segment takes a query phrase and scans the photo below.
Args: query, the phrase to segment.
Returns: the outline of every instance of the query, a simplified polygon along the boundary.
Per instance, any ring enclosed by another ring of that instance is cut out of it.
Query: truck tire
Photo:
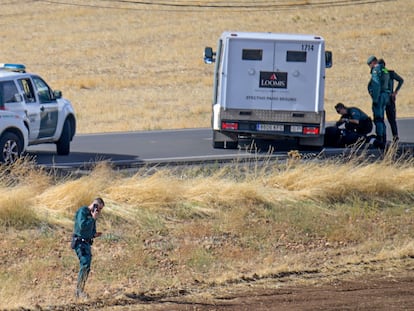
[[[218,149],[224,149],[224,142],[221,141],[219,142],[213,140],[212,144],[213,146],[213,148]]]
[[[226,141],[225,144],[225,148],[228,149],[237,149],[238,147],[238,141]]]
[[[0,162],[10,164],[16,162],[19,157],[20,157],[22,150],[22,146],[23,146],[22,142],[17,135],[11,132],[5,132],[0,138]]]
[[[63,127],[61,135],[58,141],[56,142],[57,152],[58,155],[69,155],[70,151],[71,131],[71,127],[70,120],[66,119]]]

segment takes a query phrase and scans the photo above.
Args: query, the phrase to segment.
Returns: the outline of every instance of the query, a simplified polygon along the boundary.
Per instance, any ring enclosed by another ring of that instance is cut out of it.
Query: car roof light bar
[[[26,66],[22,64],[17,64],[7,63],[3,63],[5,64],[0,64],[0,69],[4,70],[8,70],[8,71],[24,73],[26,72]]]

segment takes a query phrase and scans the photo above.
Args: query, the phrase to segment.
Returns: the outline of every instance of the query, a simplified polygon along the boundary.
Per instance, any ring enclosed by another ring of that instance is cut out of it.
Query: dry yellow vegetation
[[[414,168],[412,160],[394,162],[387,158],[382,161],[371,163],[357,159],[344,163],[340,161],[317,162],[292,159],[286,163],[271,163],[248,171],[244,165],[236,163],[231,167],[209,167],[149,170],[144,169],[130,176],[114,171],[102,162],[92,173],[79,178],[58,178],[41,170],[35,170],[30,162],[17,163],[10,168],[0,167],[0,231],[3,238],[0,243],[0,308],[51,306],[48,310],[72,310],[70,304],[75,303],[74,294],[78,265],[75,254],[69,247],[74,213],[79,206],[89,204],[94,196],[101,195],[107,202],[97,229],[105,234],[94,242],[92,274],[86,288],[96,305],[103,298],[109,305],[118,305],[128,294],[169,295],[180,291],[197,293],[223,286],[221,292],[225,291],[226,284],[237,283],[246,278],[270,280],[270,287],[292,284],[323,283],[336,279],[357,278],[368,273],[387,273],[388,277],[407,272],[414,255],[413,232],[413,218]],[[273,275],[298,275],[287,279]],[[317,273],[317,277],[307,278],[308,273]]]
[[[202,4],[223,5],[220,1],[194,1],[168,2],[175,4],[194,4],[190,7],[174,6],[144,5],[128,1],[75,1],[28,1],[22,6],[21,1],[8,1],[1,4],[0,34],[3,42],[0,57],[0,62],[25,63],[29,71],[40,73],[55,89],[61,89],[66,97],[73,101],[78,117],[78,133],[205,127],[209,127],[212,91],[213,67],[203,64],[202,56],[205,45],[215,47],[218,36],[225,30],[300,33],[311,33],[323,36],[326,40],[328,49],[334,52],[334,67],[327,72],[326,85],[326,108],[328,120],[338,119],[333,107],[338,102],[359,106],[371,114],[370,99],[365,89],[370,75],[365,61],[371,53],[385,59],[388,67],[394,69],[404,77],[405,83],[398,99],[398,117],[412,117],[413,96],[414,48],[412,40],[414,13],[414,2],[410,0],[368,1],[338,1],[341,5],[334,5],[336,1],[271,1],[272,7],[256,9],[203,7]],[[252,1],[237,0],[230,3],[236,5],[255,5]],[[256,6],[271,2],[261,1]]]

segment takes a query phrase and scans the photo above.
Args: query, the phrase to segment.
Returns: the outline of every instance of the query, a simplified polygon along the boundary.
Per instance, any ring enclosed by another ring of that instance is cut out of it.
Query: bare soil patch
[[[146,310],[165,311],[194,310],[202,311],[209,310],[245,311],[250,310],[388,310],[414,310],[414,258],[409,257],[393,261],[364,262],[338,267],[337,272],[330,275],[325,272],[317,270],[277,274],[260,277],[256,275],[228,281],[223,284],[206,284],[195,282],[186,288],[166,289],[162,291],[135,292],[130,289],[121,289],[117,292],[103,293],[101,297],[92,296],[87,300],[60,305],[38,306],[33,309],[22,308],[17,310],[47,310],[51,311],[90,310]]]
[[[157,303],[153,310],[266,310],[413,310],[414,306],[414,278],[402,276],[398,278],[371,277],[355,280],[337,281],[319,286],[290,286],[279,289],[256,288],[215,297],[213,302],[206,303],[202,301],[189,302],[175,301]]]

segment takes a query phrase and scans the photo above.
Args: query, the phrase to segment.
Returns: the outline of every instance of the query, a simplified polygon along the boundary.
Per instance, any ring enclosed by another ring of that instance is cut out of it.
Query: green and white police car
[[[21,64],[0,64],[0,111],[10,111],[22,115],[26,120],[28,128],[28,145],[33,145],[47,143],[52,143],[56,144],[57,155],[68,155],[70,152],[70,144],[76,132],[76,119],[74,110],[69,100],[62,98],[62,91],[54,90],[38,75],[26,72],[26,67]]]
[[[0,162],[5,163],[14,163],[20,156],[24,152],[28,145],[28,127],[25,116],[15,112],[9,111],[0,111]]]

